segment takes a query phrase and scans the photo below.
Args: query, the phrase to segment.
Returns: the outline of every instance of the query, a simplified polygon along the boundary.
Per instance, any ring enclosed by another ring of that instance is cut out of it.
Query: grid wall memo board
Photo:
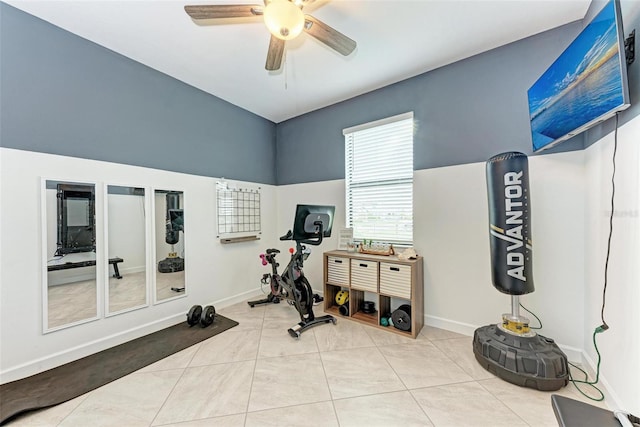
[[[260,218],[261,212],[260,188],[255,189],[243,188],[232,188],[225,182],[218,182],[216,186],[217,190],[218,238],[232,237],[257,236],[261,231],[261,222]]]

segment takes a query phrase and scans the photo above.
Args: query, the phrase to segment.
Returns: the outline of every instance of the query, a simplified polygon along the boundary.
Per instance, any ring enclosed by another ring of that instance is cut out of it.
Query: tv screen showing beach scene
[[[559,57],[532,86],[528,91],[528,97],[533,151],[539,151],[550,147],[583,131],[629,106],[629,100],[624,52],[624,46],[621,26],[618,0],[611,0],[603,8]]]

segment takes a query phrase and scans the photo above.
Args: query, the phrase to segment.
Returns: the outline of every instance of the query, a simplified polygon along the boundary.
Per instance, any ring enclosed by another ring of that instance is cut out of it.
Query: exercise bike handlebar
[[[288,230],[287,234],[283,236],[280,237],[279,240],[284,241],[288,240],[292,240],[293,234],[291,230]]]
[[[323,232],[324,234],[323,225],[323,221],[314,221],[314,225],[318,227],[318,231],[315,233],[316,237],[311,239],[306,239],[296,240],[297,243],[303,243],[310,244],[316,246],[321,244],[323,240]],[[290,240],[294,240],[293,237],[293,232],[290,230],[288,230],[287,234],[278,238],[282,241]]]

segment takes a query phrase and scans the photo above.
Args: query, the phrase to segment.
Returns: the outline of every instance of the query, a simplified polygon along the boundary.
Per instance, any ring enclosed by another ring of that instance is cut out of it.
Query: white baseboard
[[[424,324],[433,327],[446,330],[468,336],[473,336],[475,329],[479,328],[477,326],[465,323],[428,315],[424,315]]]
[[[123,343],[171,326],[181,322],[184,318],[184,313],[180,313],[169,317],[132,328],[125,331],[92,341],[39,359],[33,360],[11,368],[0,373],[0,384],[2,384],[24,378],[62,365]]]
[[[479,326],[469,324],[433,316],[424,315],[426,325],[431,326],[469,336],[473,336],[474,332]],[[596,370],[596,365],[587,355],[584,350],[570,346],[565,345],[558,343],[558,347],[564,352],[570,362],[580,364],[584,367],[588,367],[590,375],[590,379],[595,379],[594,374]],[[605,402],[611,410],[622,408],[621,401],[607,381],[605,377],[601,374],[599,378],[599,383],[598,388],[600,388],[605,396]]]
[[[186,315],[182,312],[171,316],[142,325],[105,337],[38,359],[27,362],[0,372],[0,385],[24,378],[48,370],[129,341],[174,325],[184,321]],[[216,309],[226,307],[246,300],[257,295],[262,295],[260,288],[245,292],[211,303]]]
[[[447,330],[468,336],[473,336],[475,331],[479,326],[433,316],[425,315],[424,317],[425,325]],[[583,351],[584,350],[564,345],[558,343],[558,347],[565,353],[569,361],[576,363],[583,363]]]
[[[211,304],[216,307],[216,310],[231,306],[238,303],[243,302],[253,297],[258,296],[266,296],[259,287],[252,290],[247,291],[218,301]]]
[[[469,336],[473,336],[474,332],[479,326],[469,324],[433,316],[424,315],[425,325],[431,326]],[[595,379],[596,365],[583,349],[576,348],[558,343],[558,347],[564,352],[570,362],[582,365],[589,374],[591,380]],[[598,387],[602,391],[605,396],[605,402],[611,410],[624,409],[619,398],[604,376],[600,372]],[[570,383],[569,386],[574,387]]]
[[[601,372],[599,376],[599,381],[596,386],[602,391],[605,396],[604,402],[606,403],[609,409],[614,410],[620,409],[625,410],[618,396],[609,384],[604,376]],[[595,380],[596,365],[590,357],[583,350],[581,364],[589,369],[585,369],[589,374],[591,380]]]
[[[129,274],[133,274],[143,272],[146,270],[146,266],[142,265],[142,266],[131,267],[127,268],[124,269],[119,267],[119,271],[121,275]],[[110,265],[110,271],[109,276],[111,276],[114,270],[113,266]]]

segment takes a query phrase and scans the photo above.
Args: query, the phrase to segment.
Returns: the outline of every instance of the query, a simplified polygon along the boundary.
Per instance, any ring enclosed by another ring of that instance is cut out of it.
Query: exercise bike
[[[330,237],[334,210],[333,206],[298,205],[296,211],[296,219],[294,223],[294,231],[289,230],[285,236],[280,237],[281,241],[292,240],[296,241],[296,250],[293,254],[282,275],[277,274],[278,264],[274,257],[280,252],[276,249],[268,249],[264,258],[272,267],[272,273],[263,275],[263,282],[269,277],[271,292],[265,299],[247,302],[251,307],[265,303],[278,303],[284,299],[298,311],[301,321],[287,330],[293,338],[298,338],[307,329],[318,324],[329,323],[337,324],[337,320],[332,315],[327,315],[316,317],[313,312],[314,295],[310,284],[304,275],[303,266],[310,253],[304,244],[320,245],[324,237]]]
[[[271,273],[266,273],[262,275],[261,282],[262,286],[270,286],[270,291],[266,298],[253,301],[248,301],[248,303],[252,308],[256,305],[267,304],[271,303],[276,304],[280,303],[280,296],[281,289],[278,282],[279,278],[277,268],[280,264],[276,260],[276,255],[281,252],[276,248],[266,249],[266,253],[260,255],[263,265],[271,264]],[[313,293],[313,304],[316,305],[323,301],[323,297],[316,293]],[[289,251],[293,258],[294,254],[294,249],[290,247]],[[303,246],[303,252],[307,251],[306,256],[307,258],[310,252]]]
[[[265,254],[260,255],[263,265],[271,264],[272,273],[264,273],[260,283],[264,286],[270,284],[270,292],[267,297],[259,300],[252,301],[248,301],[249,306],[252,308],[256,305],[272,303],[276,304],[280,303],[280,291],[278,283],[279,277],[277,269],[279,265],[276,260],[276,255],[281,252],[277,249],[273,248],[271,249],[267,249]],[[294,252],[291,248],[290,252]]]

